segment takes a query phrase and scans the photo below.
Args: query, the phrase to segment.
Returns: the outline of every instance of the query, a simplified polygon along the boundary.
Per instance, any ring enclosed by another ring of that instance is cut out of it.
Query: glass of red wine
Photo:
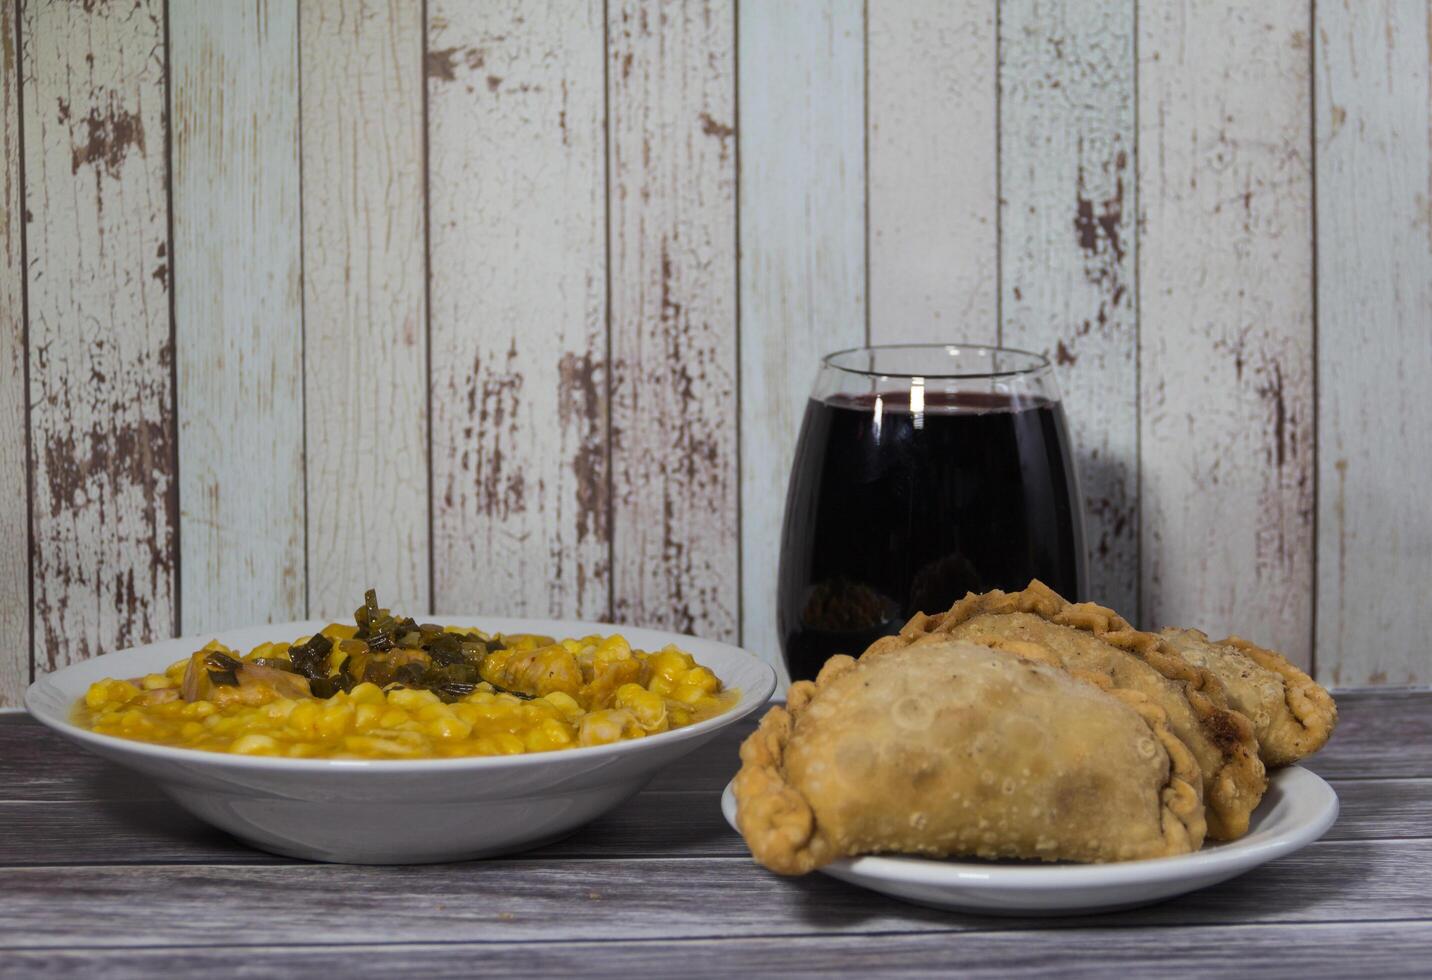
[[[805,413],[787,493],[779,571],[778,630],[791,680],[811,679],[833,653],[859,654],[876,638],[895,633],[915,612],[942,612],[969,591],[1018,590],[1037,577],[1071,600],[1083,599],[1087,575],[1079,490],[1064,414],[1049,359],[1037,354],[1004,348],[958,345],[888,345],[840,351],[824,357]]]

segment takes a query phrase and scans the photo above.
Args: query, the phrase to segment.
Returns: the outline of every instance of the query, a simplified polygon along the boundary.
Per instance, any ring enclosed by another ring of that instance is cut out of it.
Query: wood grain
[[[256,850],[186,814],[167,799],[142,801],[0,803],[0,818],[8,833],[0,839],[0,865],[24,866],[110,863],[118,853],[143,858],[143,864],[292,864],[296,861]],[[735,857],[749,856],[744,842],[723,820],[716,793],[668,793],[647,791],[569,837],[515,857],[523,861]],[[1420,784],[1428,790],[1402,805],[1399,813],[1424,818],[1432,814],[1432,782]]]
[[[172,110],[174,277],[180,501],[181,622],[186,633],[303,618],[305,607],[303,401],[303,344],[299,176],[298,6],[296,0],[259,0],[251,4],[213,4],[205,0],[172,0],[169,6]]]
[[[745,647],[773,664],[784,679],[775,621],[776,584],[785,491],[801,420],[822,354],[863,343],[866,323],[864,224],[863,29],[861,4],[847,0],[803,0],[797,3],[768,4],[744,0],[738,11],[740,155],[740,363],[742,640]]]
[[[1432,577],[1432,521],[1424,488],[1432,478],[1432,454],[1426,449],[1432,409],[1424,387],[1432,371],[1432,346],[1427,319],[1432,301],[1432,74],[1429,70],[1429,8],[1418,2],[1370,4],[1333,0],[1316,4],[1316,116],[1319,459],[1317,650],[1319,679],[1332,684],[1426,684],[1432,681],[1432,662],[1423,652],[1432,618],[1423,604],[1409,604],[1403,585]]]
[[[25,271],[23,248],[24,191],[21,178],[20,111],[19,97],[20,53],[16,30],[16,0],[0,0],[0,117],[0,634],[8,638],[4,652],[0,652],[0,706],[18,705],[31,672],[29,511],[29,471],[25,372],[26,354],[23,298]]]
[[[426,309],[424,263],[422,7],[402,0],[343,0],[300,6],[304,318],[308,613],[317,617],[345,614],[361,603],[364,588],[376,587],[382,604],[396,610],[427,611],[431,606],[429,586]]]
[[[25,211],[36,218],[27,225],[30,396],[34,502],[32,522],[36,664],[42,670],[171,634],[175,629],[175,535],[177,522],[167,188],[164,5],[157,0],[123,4],[25,4],[22,9]]]
[[[130,864],[289,864],[297,862],[254,849],[193,818],[166,799],[156,800],[0,802],[0,821],[8,830],[0,840],[0,865],[23,866],[106,864],[122,853]],[[571,859],[608,860],[640,860],[650,858],[746,858],[749,852],[744,841],[723,821],[717,789],[697,793],[648,791],[561,841],[512,857],[513,861],[540,862]],[[1325,836],[1326,841],[1426,838],[1432,834],[1432,779],[1373,779],[1334,782],[1342,810],[1339,821]]]
[[[1308,0],[1283,0],[1255,5],[1224,1],[1198,5],[1140,5],[1138,45],[1140,233],[1138,252],[1141,346],[1142,616],[1145,625],[1193,625],[1218,634],[1236,632],[1284,651],[1298,664],[1309,665],[1312,618],[1313,427],[1312,208]]]
[[[871,0],[867,9],[868,46],[869,334],[871,343],[996,343],[998,338],[998,296],[997,49],[995,0]]]
[[[513,615],[609,617],[610,541],[603,88],[603,5],[598,1],[484,4],[431,0],[427,42],[431,231],[434,582],[438,609],[479,609]]]
[[[1042,352],[1053,362],[1067,411],[1084,499],[1090,597],[1133,616],[1138,607],[1139,553],[1138,460],[1138,327],[1134,307],[1137,229],[1135,220],[1133,7],[1085,0],[1070,3],[1024,0],[1000,8],[1001,303],[1003,344]]]
[[[265,945],[301,944],[314,938],[311,910],[341,893],[348,914],[324,920],[325,941],[362,943],[372,939],[372,922],[381,917],[386,938],[408,942],[463,941],[477,933],[528,942],[603,940],[633,932],[633,923],[659,922],[664,938],[805,934],[811,932],[969,931],[985,920],[910,906],[817,874],[794,880],[769,873],[746,858],[651,859],[633,861],[547,860],[536,862],[490,860],[475,864],[375,867],[320,865],[133,865],[0,868],[7,913],[0,925],[0,947],[200,945],[212,924],[184,909],[223,909],[229,929],[263,931]],[[1154,907],[1066,919],[1071,924],[1153,927],[1314,922],[1364,922],[1432,917],[1423,867],[1432,856],[1432,840],[1323,843],[1260,868],[1258,872]],[[720,896],[719,915],[707,902],[691,901],[697,880],[703,896]],[[62,891],[67,915],[54,915],[54,901]]]
[[[1432,776],[1432,715],[1423,715],[1429,696],[1427,692],[1362,691],[1337,694],[1339,713],[1338,727],[1326,748],[1301,764],[1327,779],[1347,778]]]
[[[736,176],[734,0],[689,3],[630,0],[608,7],[611,340],[612,594],[615,619],[735,642],[739,631],[739,475],[737,465]]]
[[[368,868],[295,862],[242,848],[158,798],[119,800],[99,776],[119,770],[90,758],[22,715],[0,716],[0,796],[22,794],[32,802],[0,801],[0,893],[7,897],[0,927],[0,975],[180,972],[245,970],[296,975],[420,970],[436,975],[469,971],[480,959],[484,973],[643,973],[763,972],[983,969],[999,976],[1044,973],[1106,975],[1112,970],[1200,976],[1232,962],[1266,975],[1309,976],[1417,975],[1432,945],[1425,935],[1432,912],[1423,869],[1432,857],[1432,778],[1427,693],[1358,692],[1339,695],[1343,727],[1317,761],[1413,760],[1424,778],[1341,779],[1342,816],[1326,839],[1242,878],[1147,909],[1055,920],[976,917],[909,906],[817,875],[792,880],[770,874],[751,863],[740,840],[718,817],[715,796],[746,721],[659,777],[677,773],[699,792],[649,791],[565,841],[505,860],[408,868]],[[263,935],[263,944],[228,947],[210,944],[215,919],[237,935]],[[346,915],[327,918],[316,935],[310,912],[342,894]]]
[[[612,977],[680,975],[684,977],[880,975],[959,976],[1000,978],[1018,976],[1105,977],[1114,969],[1125,975],[1197,978],[1235,964],[1250,976],[1340,980],[1348,976],[1419,977],[1432,950],[1432,924],[1420,922],[1361,924],[1328,923],[1271,927],[1206,926],[1173,932],[1067,928],[1061,923],[1014,928],[984,919],[980,929],[952,939],[947,935],[814,935],[800,938],[755,936],[676,941],[657,935],[619,943],[557,943],[465,942],[433,944],[310,945],[299,948],[199,945],[185,948],[16,950],[0,966],[0,975],[136,977],[145,980],[160,973],[217,976],[247,968],[260,975],[327,978],[337,970],[347,977],[386,977],[409,971],[435,976],[465,976],[479,964],[484,976],[574,975]]]

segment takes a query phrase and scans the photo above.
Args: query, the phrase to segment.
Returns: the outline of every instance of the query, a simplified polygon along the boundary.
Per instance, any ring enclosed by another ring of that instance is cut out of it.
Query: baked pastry
[[[1143,693],[1113,688],[1103,675],[1071,672],[1038,659],[936,636],[860,658],[832,657],[815,680],[792,685],[786,708],[773,707],[741,748],[742,767],[734,782],[740,829],[759,863],[783,874],[802,874],[840,857],[877,853],[1104,862],[1170,856],[1198,849],[1205,833],[1200,774],[1194,756],[1171,729],[1162,708]]]
[[[1036,579],[1022,592],[970,594],[939,616],[915,615],[898,636],[877,641],[865,654],[866,658],[934,634],[975,642],[1012,653],[1047,657],[1067,668],[1101,675],[1113,686],[1141,692],[1166,713],[1169,727],[1192,751],[1202,771],[1209,837],[1231,841],[1247,832],[1250,815],[1261,799],[1268,783],[1251,721],[1229,706],[1223,687],[1213,674],[1184,660],[1156,635],[1138,631],[1111,610],[1089,603],[1071,604]]]
[[[1337,724],[1336,704],[1328,691],[1278,653],[1233,636],[1214,642],[1198,629],[1167,629],[1160,634],[1186,661],[1213,674],[1223,685],[1229,706],[1243,714],[1253,723],[1264,765],[1271,768],[1292,764],[1320,749],[1328,740]]]

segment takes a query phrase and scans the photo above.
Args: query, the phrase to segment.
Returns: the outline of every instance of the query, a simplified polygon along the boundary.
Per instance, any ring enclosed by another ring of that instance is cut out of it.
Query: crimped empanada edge
[[[1165,838],[1166,856],[1173,856],[1198,850],[1202,845],[1207,832],[1206,810],[1203,799],[1201,770],[1192,752],[1169,726],[1166,712],[1141,692],[1099,684],[1106,692],[1138,712],[1163,747],[1169,760],[1169,776],[1159,795],[1162,803],[1161,826]]]
[[[800,681],[789,686],[786,707],[772,707],[762,719],[756,731],[743,742],[740,749],[741,766],[732,785],[737,804],[737,825],[757,862],[777,873],[792,875],[806,874],[835,855],[826,855],[812,809],[802,793],[785,780],[784,752],[795,724],[820,689],[856,665],[852,658],[842,655],[829,659],[814,682]]]
[[[1279,653],[1233,634],[1214,644],[1230,646],[1247,656],[1260,666],[1279,675],[1283,679],[1285,702],[1294,719],[1302,726],[1302,734],[1293,736],[1296,743],[1295,755],[1285,758],[1277,758],[1272,764],[1276,766],[1290,765],[1316,752],[1326,744],[1336,727],[1338,719],[1336,703],[1331,694],[1325,688]]]
[[[1092,603],[1072,604],[1036,578],[1022,591],[1011,593],[995,590],[981,594],[969,593],[943,614],[916,614],[899,633],[907,644],[928,633],[946,633],[977,615],[1020,612],[1031,613],[1057,625],[1081,629],[1138,657],[1165,677],[1180,683],[1206,735],[1223,754],[1224,762],[1217,772],[1207,775],[1205,799],[1208,836],[1230,841],[1246,834],[1250,817],[1266,789],[1267,779],[1253,725],[1244,715],[1228,707],[1222,684],[1211,672],[1188,663],[1157,635],[1137,630],[1111,609]],[[879,654],[880,640],[865,655]],[[893,649],[893,642],[881,649]]]

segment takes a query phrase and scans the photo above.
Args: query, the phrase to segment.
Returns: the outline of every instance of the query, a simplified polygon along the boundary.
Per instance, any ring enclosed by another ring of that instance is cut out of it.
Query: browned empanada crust
[[[1071,604],[1037,579],[1021,592],[969,594],[941,615],[916,614],[898,636],[880,640],[862,655],[869,658],[940,634],[977,642],[1028,657],[1043,647],[1043,657],[1064,666],[1104,674],[1117,686],[1140,690],[1154,698],[1167,713],[1170,727],[1192,749],[1202,768],[1209,837],[1230,841],[1246,833],[1251,815],[1266,789],[1267,781],[1252,722],[1228,705],[1223,686],[1212,673],[1189,663],[1157,635],[1136,630],[1113,611],[1092,603]]]
[[[1290,765],[1320,749],[1330,737],[1337,724],[1337,706],[1328,691],[1278,653],[1234,636],[1214,642],[1199,630],[1165,629],[1161,635],[1186,660],[1213,673],[1225,688],[1229,705],[1248,717],[1254,726],[1263,762],[1270,768]]]
[[[1103,676],[1086,675],[974,644],[934,638],[858,662],[844,655],[831,658],[815,681],[792,684],[786,708],[773,707],[741,748],[742,767],[734,783],[739,826],[758,862],[782,874],[802,874],[840,857],[882,852],[1077,861],[1112,861],[1176,855],[1198,849],[1205,834],[1200,772],[1194,756],[1171,729],[1161,708],[1141,693],[1112,688]]]

